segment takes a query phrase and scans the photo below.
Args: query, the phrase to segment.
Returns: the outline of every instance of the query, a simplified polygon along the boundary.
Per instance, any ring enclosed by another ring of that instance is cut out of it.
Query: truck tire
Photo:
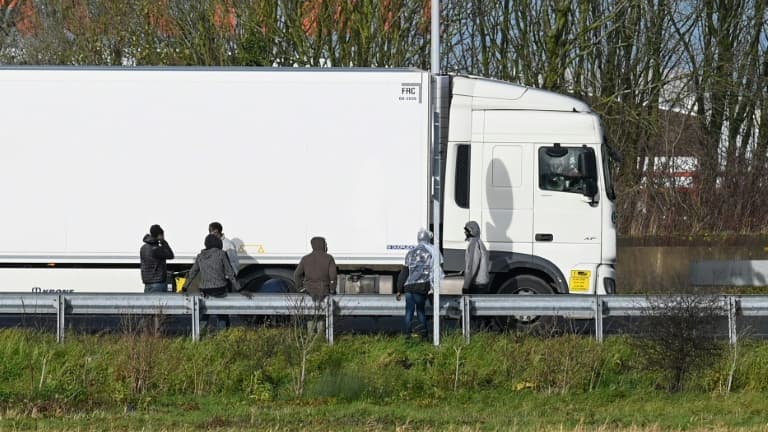
[[[295,292],[295,288],[293,278],[293,273],[290,269],[276,268],[267,268],[249,272],[247,270],[243,275],[238,276],[238,280],[243,290],[252,293],[284,293]]]
[[[278,293],[288,293],[296,291],[293,280],[293,273],[291,270],[282,268],[268,268],[266,269],[260,269],[239,275],[238,279],[243,291],[255,294]],[[289,317],[276,315],[277,316],[267,316],[239,315],[240,321],[249,325],[257,327],[264,326],[286,326],[290,321]]]
[[[495,325],[499,330],[503,331],[518,330],[526,333],[545,334],[554,334],[558,322],[557,317],[541,316],[499,316],[494,318]],[[524,274],[511,277],[500,285],[496,293],[500,294],[539,295],[554,294],[555,292],[551,285],[541,278],[533,275]]]

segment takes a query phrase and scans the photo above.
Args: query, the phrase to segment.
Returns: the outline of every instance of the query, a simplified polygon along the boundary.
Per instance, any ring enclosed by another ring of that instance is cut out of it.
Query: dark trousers
[[[203,314],[202,319],[206,321],[206,329],[209,333],[217,331],[218,329],[219,318],[221,318],[227,328],[231,325],[231,323],[229,315],[225,315],[221,316],[213,314]],[[219,298],[226,297],[227,293],[227,287],[211,288],[200,289],[203,295],[209,297],[215,297]]]
[[[406,311],[404,323],[404,333],[406,336],[410,335],[413,315],[415,311],[420,325],[418,331],[421,336],[425,338],[427,337],[427,322],[425,308],[427,297],[427,295],[422,293],[407,292],[405,293],[406,307]]]

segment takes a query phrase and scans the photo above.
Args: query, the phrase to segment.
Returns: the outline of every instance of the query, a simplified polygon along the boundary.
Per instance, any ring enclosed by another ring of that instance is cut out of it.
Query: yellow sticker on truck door
[[[569,290],[571,293],[576,292],[589,292],[590,290],[591,271],[587,270],[572,270],[570,275],[569,284]]]

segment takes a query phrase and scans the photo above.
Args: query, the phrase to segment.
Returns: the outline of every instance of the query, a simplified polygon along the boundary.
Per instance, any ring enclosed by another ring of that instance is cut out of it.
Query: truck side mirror
[[[596,181],[593,179],[585,179],[584,188],[584,195],[587,197],[594,199],[594,197],[598,192]]]
[[[593,183],[596,184],[597,177],[597,166],[595,153],[593,148],[586,148],[585,151],[579,153],[578,158],[578,170],[581,177],[585,179],[589,179],[593,180]]]

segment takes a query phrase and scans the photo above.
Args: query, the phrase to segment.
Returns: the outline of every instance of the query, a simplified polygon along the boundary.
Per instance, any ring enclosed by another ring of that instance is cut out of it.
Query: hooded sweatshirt
[[[167,282],[167,270],[166,259],[174,259],[174,253],[168,244],[165,240],[159,241],[148,233],[143,238],[144,243],[140,249],[140,264],[142,280],[143,284],[162,283]]]
[[[294,274],[294,280],[296,288],[300,291],[304,289],[316,300],[322,299],[331,292],[335,292],[337,277],[337,272],[335,260],[331,255],[327,253],[327,244],[325,239],[321,237],[313,237],[311,241],[312,252],[302,258]]]
[[[432,288],[433,276],[433,257],[436,252],[434,247],[430,242],[432,236],[429,231],[422,230],[417,234],[418,245],[414,248],[410,250],[406,256],[404,266],[406,271],[401,272],[401,276],[407,273],[407,278],[403,283],[405,291],[422,292],[426,293]],[[443,278],[442,271],[439,277]],[[442,257],[438,257],[442,262]]]
[[[488,252],[480,237],[481,232],[478,223],[474,221],[470,221],[465,224],[465,229],[468,233],[467,239],[468,243],[465,255],[465,266],[463,290],[467,290],[473,285],[486,285],[490,282],[489,269],[490,265]]]
[[[199,286],[201,290],[226,287],[231,280],[234,291],[239,291],[240,287],[236,279],[234,271],[231,266],[227,255],[221,248],[222,241],[214,235],[208,235],[205,240],[206,249],[203,249],[197,257],[187,277],[184,288],[186,289],[193,279],[199,275],[200,279]]]

